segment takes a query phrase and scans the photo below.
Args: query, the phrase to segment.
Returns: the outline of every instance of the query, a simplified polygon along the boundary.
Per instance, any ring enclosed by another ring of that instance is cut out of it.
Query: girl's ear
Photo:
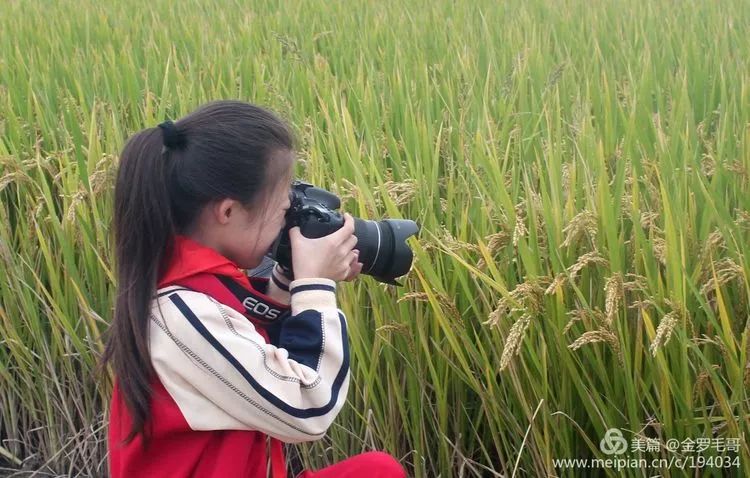
[[[227,198],[222,200],[215,203],[212,209],[217,222],[221,224],[226,224],[229,220],[231,216],[234,208],[236,210],[236,201],[232,199]]]

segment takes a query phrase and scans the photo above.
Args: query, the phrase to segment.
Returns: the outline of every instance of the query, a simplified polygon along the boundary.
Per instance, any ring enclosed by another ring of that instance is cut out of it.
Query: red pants
[[[304,471],[297,478],[358,478],[362,477],[377,478],[406,478],[406,473],[404,469],[395,458],[386,453],[377,451],[366,452],[349,458],[317,471]]]

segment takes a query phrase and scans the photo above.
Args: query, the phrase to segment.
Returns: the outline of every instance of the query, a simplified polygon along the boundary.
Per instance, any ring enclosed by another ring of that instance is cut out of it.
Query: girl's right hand
[[[362,270],[362,263],[358,263],[358,251],[353,249],[357,242],[357,238],[354,234],[354,220],[350,214],[344,213],[345,221],[343,226],[338,230],[326,236],[313,239],[307,238],[301,234],[298,226],[289,229],[289,236],[291,241],[293,270],[295,280],[307,278],[327,278],[335,281],[350,280]]]

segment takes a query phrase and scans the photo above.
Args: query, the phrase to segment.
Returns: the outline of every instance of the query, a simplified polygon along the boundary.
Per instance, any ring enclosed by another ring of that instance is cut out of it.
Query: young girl
[[[114,316],[101,365],[112,364],[115,376],[108,437],[111,478],[172,477],[287,477],[282,442],[294,443],[321,439],[345,403],[349,380],[349,356],[346,318],[336,304],[336,281],[352,280],[361,272],[352,217],[347,213],[344,227],[324,238],[306,239],[297,228],[290,229],[294,276],[289,278],[278,264],[269,279],[248,277],[244,271],[258,266],[284,225],[294,161],[292,132],[278,117],[263,108],[237,101],[211,102],[174,123],[169,121],[135,134],[123,149],[116,183],[114,215],[118,285]],[[302,472],[301,477],[405,477],[404,469],[388,453],[372,452],[358,455],[322,470]]]

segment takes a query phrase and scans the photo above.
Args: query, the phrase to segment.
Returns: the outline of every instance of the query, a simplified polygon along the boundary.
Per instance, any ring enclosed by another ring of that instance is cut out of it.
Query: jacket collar
[[[204,273],[225,275],[232,278],[247,288],[251,288],[249,280],[238,265],[212,248],[204,245],[184,235],[175,235],[173,251],[171,259],[162,273],[158,281],[157,288],[173,285],[192,276]]]

